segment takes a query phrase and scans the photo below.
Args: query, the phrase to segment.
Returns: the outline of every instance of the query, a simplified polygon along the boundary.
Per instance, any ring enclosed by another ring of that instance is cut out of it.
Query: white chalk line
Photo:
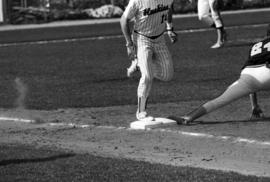
[[[85,124],[65,123],[40,123],[46,125],[44,126],[58,127],[79,128],[85,129],[86,128],[108,129],[115,130],[139,131],[143,131],[147,132],[151,131],[152,132],[160,132],[177,134],[187,136],[201,138],[209,138],[224,141],[224,142],[228,141],[232,143],[238,144],[238,143],[254,145],[266,147],[270,147],[270,141],[261,141],[253,139],[249,139],[240,137],[226,136],[220,136],[204,133],[192,132],[188,132],[184,131],[167,129],[161,128],[150,129],[142,130],[135,130],[128,127],[105,126],[101,126]],[[35,120],[18,118],[10,117],[0,117],[0,121],[9,121],[26,123],[33,124],[37,122]]]
[[[46,44],[65,43],[81,41],[88,41],[103,40],[107,40],[114,39],[123,38],[123,35],[107,35],[105,36],[86,37],[80,38],[71,38],[67,39],[51,40],[32,41],[26,42],[20,42],[8,43],[4,43],[0,44],[0,47],[20,46],[29,45],[41,45]],[[202,28],[198,29],[193,29],[181,30],[175,31],[179,34],[194,33],[209,31],[211,31],[214,29],[212,28]],[[256,28],[265,27],[269,25],[267,24],[257,24],[255,25],[246,25],[236,26],[226,27],[226,29],[230,29],[249,28]]]

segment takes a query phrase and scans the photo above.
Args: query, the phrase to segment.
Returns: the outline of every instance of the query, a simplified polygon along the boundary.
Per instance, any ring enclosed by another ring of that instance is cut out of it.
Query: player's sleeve
[[[130,0],[123,14],[123,16],[127,18],[127,19],[131,19],[134,18],[138,10],[138,0]]]

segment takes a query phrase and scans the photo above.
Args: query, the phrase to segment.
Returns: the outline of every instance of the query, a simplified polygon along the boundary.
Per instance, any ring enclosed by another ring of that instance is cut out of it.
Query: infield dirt
[[[49,111],[29,110],[13,110],[7,109],[1,111],[1,116],[10,117],[16,117],[28,119],[36,119],[38,123],[28,123],[5,121],[1,121],[0,137],[3,144],[23,144],[32,145],[38,148],[44,147],[59,150],[71,151],[75,153],[87,153],[107,157],[124,158],[155,163],[167,164],[175,166],[188,166],[237,172],[241,174],[263,176],[270,176],[270,136],[268,129],[270,126],[270,119],[252,121],[248,121],[250,110],[248,100],[242,100],[198,120],[198,122],[190,126],[182,126],[178,125],[149,130],[133,130],[129,129],[129,122],[133,121],[135,106],[121,106],[102,108],[68,109],[61,109]],[[174,115],[178,116],[199,105],[203,102],[186,102],[162,104],[150,105],[149,110],[155,115],[162,113],[162,118],[170,115]],[[266,111],[270,109],[269,103],[270,99],[264,99],[261,103],[262,108]]]

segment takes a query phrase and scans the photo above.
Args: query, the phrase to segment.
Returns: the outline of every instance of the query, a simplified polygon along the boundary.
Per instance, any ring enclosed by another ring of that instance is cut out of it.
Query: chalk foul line
[[[79,128],[83,129],[88,128],[107,129],[116,130],[139,131],[143,131],[147,132],[151,131],[152,132],[160,132],[177,134],[181,135],[186,136],[201,138],[209,138],[219,140],[226,142],[230,142],[236,144],[246,144],[259,146],[264,147],[270,147],[270,141],[262,141],[254,139],[250,139],[246,138],[229,136],[220,136],[206,133],[190,132],[178,130],[174,130],[166,128],[160,128],[141,130],[135,130],[128,127],[105,126],[101,126],[85,124],[67,123],[40,123],[44,125],[41,126],[49,127],[60,127],[75,128]],[[0,121],[9,121],[25,123],[31,124],[35,124],[36,122],[35,120],[19,118],[11,117],[0,117]]]

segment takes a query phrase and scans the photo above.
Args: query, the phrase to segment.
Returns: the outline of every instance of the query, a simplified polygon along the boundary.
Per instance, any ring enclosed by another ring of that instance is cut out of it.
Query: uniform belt
[[[134,30],[134,32],[145,37],[152,39],[156,39],[162,35],[163,35],[164,32],[161,33],[161,34],[154,36],[148,36],[140,33],[136,30]]]
[[[248,65],[243,68],[247,67],[250,68],[255,68],[265,66],[266,68],[270,68],[270,63],[267,61],[266,63],[253,65]]]

